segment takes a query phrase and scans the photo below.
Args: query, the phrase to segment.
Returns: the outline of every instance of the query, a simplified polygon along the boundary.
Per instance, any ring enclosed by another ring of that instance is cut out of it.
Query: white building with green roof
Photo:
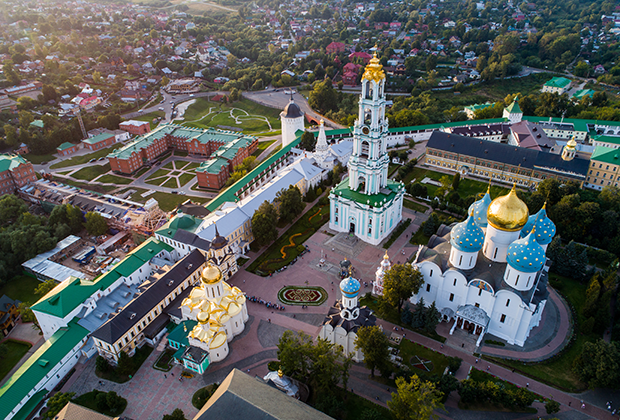
[[[557,93],[561,95],[569,90],[571,84],[571,80],[563,77],[554,77],[543,85],[542,92]]]
[[[348,163],[349,177],[330,191],[330,228],[339,232],[349,232],[368,243],[376,245],[385,239],[402,219],[402,207],[405,188],[403,184],[388,180],[389,159],[387,152],[388,121],[385,115],[386,100],[384,91],[385,83],[385,74],[381,65],[375,55],[367,67],[362,77],[362,91],[359,101],[359,114],[353,129],[353,151]]]

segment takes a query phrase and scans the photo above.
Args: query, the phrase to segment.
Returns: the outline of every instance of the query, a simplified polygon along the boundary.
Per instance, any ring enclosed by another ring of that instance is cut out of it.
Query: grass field
[[[461,178],[457,192],[463,198],[480,193],[484,193],[488,187],[488,183],[471,179],[467,179]],[[403,181],[406,184],[413,182],[420,182],[426,177],[438,181],[444,176],[448,176],[452,180],[452,175],[425,169],[420,167],[416,167],[407,175]],[[491,189],[491,197],[494,198],[508,193],[510,189],[492,184]],[[437,186],[430,184],[424,184],[427,189],[429,197],[434,197],[438,188]]]
[[[185,121],[184,125],[193,127],[204,128],[222,126],[242,128],[244,133],[249,133],[266,132],[271,130],[280,130],[279,110],[263,106],[246,99],[242,99],[229,105],[212,102],[205,98],[197,98],[195,103],[188,107],[184,115]]]
[[[178,180],[181,187],[185,185],[196,177],[195,176],[193,173],[184,173],[178,177]]]
[[[152,168],[148,167],[144,167],[140,169],[132,176],[136,179],[143,175],[145,173]]]
[[[186,171],[190,171],[194,169],[195,169],[200,166],[200,164],[195,162],[187,162],[189,163],[182,168],[182,169]]]
[[[107,410],[102,410],[98,409],[97,405],[96,398],[99,393],[107,394],[105,392],[97,390],[92,391],[74,398],[72,402],[102,414],[112,417],[119,416],[125,409],[127,405],[127,400],[123,398],[123,403],[119,409],[114,412]]]
[[[258,143],[258,147],[257,149],[252,155],[257,157],[272,144],[277,140],[268,140],[270,141],[266,141],[260,142]]]
[[[152,185],[159,186],[168,179],[166,178],[168,177],[160,177],[158,178],[150,178],[145,181],[145,183]]]
[[[97,177],[106,173],[111,170],[110,164],[106,163],[105,165],[95,165],[87,166],[73,173],[71,177],[88,181],[91,181]]]
[[[165,114],[164,110],[163,112],[158,110],[147,114],[132,118],[133,120],[144,121],[149,122],[151,130],[155,128],[156,128],[159,123],[158,117],[164,118]],[[153,122],[154,118],[157,121]]]
[[[80,182],[66,179],[58,180],[65,184],[92,191],[100,193],[107,193],[114,190],[118,188],[117,186],[109,185],[111,186],[93,184],[85,183]]]
[[[28,351],[32,347],[29,343],[8,339],[2,343],[6,346],[7,352],[6,357],[2,358],[2,363],[0,363],[0,380],[3,379]]]
[[[399,356],[403,358],[403,363],[410,367],[411,371],[421,377],[427,379],[432,375],[436,374],[441,375],[449,364],[449,360],[447,356],[424,347],[404,338],[399,346],[400,352]],[[419,362],[413,357],[416,356],[424,360],[428,360],[432,362],[432,368],[429,372],[413,366],[415,364]]]
[[[169,174],[169,171],[165,169],[159,169],[156,171],[147,178],[147,180],[150,180],[158,178],[165,176]]]
[[[61,161],[50,166],[50,169],[55,169],[84,164],[91,160],[91,159],[104,157],[120,146],[118,144],[108,148],[102,149],[98,151],[88,154],[80,156],[76,156],[72,158]]]
[[[50,154],[39,155],[35,155],[31,153],[23,155],[25,159],[27,159],[30,163],[35,164],[40,164],[43,162],[48,162],[52,161],[56,159],[56,157]]]
[[[403,204],[404,207],[407,208],[414,210],[418,212],[423,213],[429,208],[411,200],[404,199]]]
[[[170,211],[174,210],[177,206],[188,199],[191,199],[191,201],[203,204],[211,200],[206,197],[197,197],[174,194],[170,193],[156,192],[145,199],[143,197],[142,202],[149,198],[153,198],[157,200],[160,208],[164,211]]]
[[[24,302],[35,303],[39,298],[39,296],[34,294],[34,289],[42,282],[32,277],[23,275],[21,276],[17,276],[7,281],[4,285],[0,286],[0,297],[5,294],[12,299]]]
[[[97,179],[97,182],[108,183],[114,184],[125,185],[129,184],[134,181],[134,179],[122,177],[110,174],[106,174]]]
[[[172,189],[178,188],[178,184],[176,178],[172,177],[174,178],[170,178],[161,186],[169,188],[174,188]]]
[[[171,169],[169,170],[175,169],[174,166],[174,161],[170,161],[172,162],[169,162],[162,167],[162,169]]]

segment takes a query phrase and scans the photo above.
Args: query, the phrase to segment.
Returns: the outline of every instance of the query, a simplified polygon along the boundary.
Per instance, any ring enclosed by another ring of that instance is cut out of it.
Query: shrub
[[[107,372],[109,371],[111,367],[109,363],[105,358],[101,356],[97,356],[96,361],[96,369],[100,372]]]
[[[458,357],[451,357],[450,356],[448,365],[450,373],[454,374],[457,372],[461,365],[462,361],[462,359]]]

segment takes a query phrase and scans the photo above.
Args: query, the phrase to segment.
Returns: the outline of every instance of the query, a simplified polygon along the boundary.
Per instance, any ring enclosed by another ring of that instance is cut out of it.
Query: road
[[[278,89],[278,91],[271,89],[267,90],[250,92],[243,92],[243,97],[244,97],[258,103],[272,108],[283,109],[289,102],[292,95],[285,93],[285,89]],[[325,125],[337,129],[347,128],[346,127],[333,121],[332,121],[311,109],[305,97],[296,91],[292,96],[295,102],[305,114],[317,120],[324,119]]]
[[[163,123],[171,121],[171,115],[173,110],[176,105],[194,98],[214,96],[220,94],[228,94],[228,92],[215,91],[205,92],[201,92],[193,94],[170,94],[160,89],[163,99],[163,103],[157,103],[147,108],[143,108],[141,111],[135,111],[121,115],[125,119],[131,119],[153,112],[159,111],[159,108],[163,108],[165,115],[161,122]]]

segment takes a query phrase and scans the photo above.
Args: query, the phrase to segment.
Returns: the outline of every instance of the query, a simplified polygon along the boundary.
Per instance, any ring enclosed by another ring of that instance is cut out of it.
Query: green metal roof
[[[69,322],[68,327],[62,327],[51,336],[11,377],[0,389],[0,418],[7,418],[12,409],[42,380],[46,377],[59,362],[82,340],[89,334],[88,330],[77,324],[77,317]],[[31,399],[27,405],[34,407],[43,397],[37,393]]]
[[[543,85],[546,85],[544,86],[559,88],[564,88],[570,84],[572,80],[562,77],[554,77]]]
[[[19,165],[29,163],[26,159],[19,155],[5,154],[0,154],[0,172],[8,170],[13,170],[19,166]]]
[[[50,391],[43,389],[33,395],[12,418],[12,420],[24,420],[28,418],[28,417],[36,407],[45,397]]]
[[[110,138],[115,138],[114,134],[102,133],[95,136],[82,140],[82,142],[89,144],[95,144],[102,141],[106,140]]]
[[[218,174],[221,172],[221,168],[228,165],[229,161],[222,157],[216,157],[218,158],[210,159],[201,163],[199,167],[195,169],[195,172],[205,172],[214,174]]]
[[[191,320],[187,320],[182,322],[172,331],[168,334],[167,339],[180,344],[181,347],[185,346],[186,348],[189,344],[188,339],[188,335],[197,324],[197,321]]]
[[[44,128],[44,122],[41,120],[33,120],[29,125],[29,126],[33,127],[42,128],[40,129]]]
[[[590,138],[594,141],[613,144],[620,144],[620,137],[615,137],[600,135],[591,135]]]
[[[515,97],[515,99],[509,106],[505,108],[509,113],[521,113],[522,115],[522,111],[520,108],[518,104],[518,101]]]
[[[620,150],[618,149],[601,146],[597,146],[591,156],[592,161],[604,162],[609,164],[620,165]]]
[[[63,143],[57,147],[57,150],[62,151],[70,148],[77,145],[74,144],[69,142],[65,142]]]
[[[126,277],[132,274],[157,254],[163,250],[172,251],[174,248],[152,237],[146,241],[135,249],[120,262],[109,271],[96,279],[92,281],[71,277],[61,283],[32,306],[33,310],[49,314],[57,317],[64,318],[72,311],[98,290],[104,290],[110,286],[121,277]]]
[[[349,178],[347,177],[337,186],[332,191],[333,194],[343,197],[364,205],[369,205],[375,207],[380,207],[386,202],[390,202],[395,199],[397,192],[403,186],[399,183],[394,181],[388,180],[386,188],[392,191],[388,194],[378,193],[380,194],[369,195],[354,191],[349,188]]]
[[[550,121],[556,123],[568,123],[573,124],[575,131],[586,132],[586,134],[589,130],[588,125],[602,124],[604,125],[619,126],[620,122],[616,121],[590,120],[585,119],[561,118],[538,117],[530,116],[524,116],[523,119],[529,121],[538,123],[541,122],[548,122]]]
[[[177,231],[177,230],[181,229],[193,233],[199,227],[203,220],[194,216],[188,214],[184,214],[176,217],[169,221],[155,232],[161,235],[173,239]]]
[[[595,92],[594,90],[588,89],[583,89],[579,90],[572,95],[572,98],[578,99],[582,99],[582,98],[587,96],[592,97]]]
[[[463,107],[466,109],[474,112],[478,110],[489,108],[494,106],[494,103],[487,102],[483,104],[475,104]]]
[[[495,118],[493,119],[487,119],[463,121],[452,122],[448,122],[415,126],[389,128],[388,131],[391,133],[396,133],[408,131],[422,131],[426,130],[439,129],[443,127],[458,127],[468,125],[474,125],[495,124],[509,121],[505,118]]]
[[[294,147],[298,146],[301,140],[300,136],[270,157],[262,162],[245,176],[241,179],[225,190],[207,204],[206,209],[212,212],[226,202],[234,202],[238,199],[235,193],[245,186],[249,184],[249,181],[255,178],[258,178],[261,172],[266,169],[272,164],[285,155]]]

